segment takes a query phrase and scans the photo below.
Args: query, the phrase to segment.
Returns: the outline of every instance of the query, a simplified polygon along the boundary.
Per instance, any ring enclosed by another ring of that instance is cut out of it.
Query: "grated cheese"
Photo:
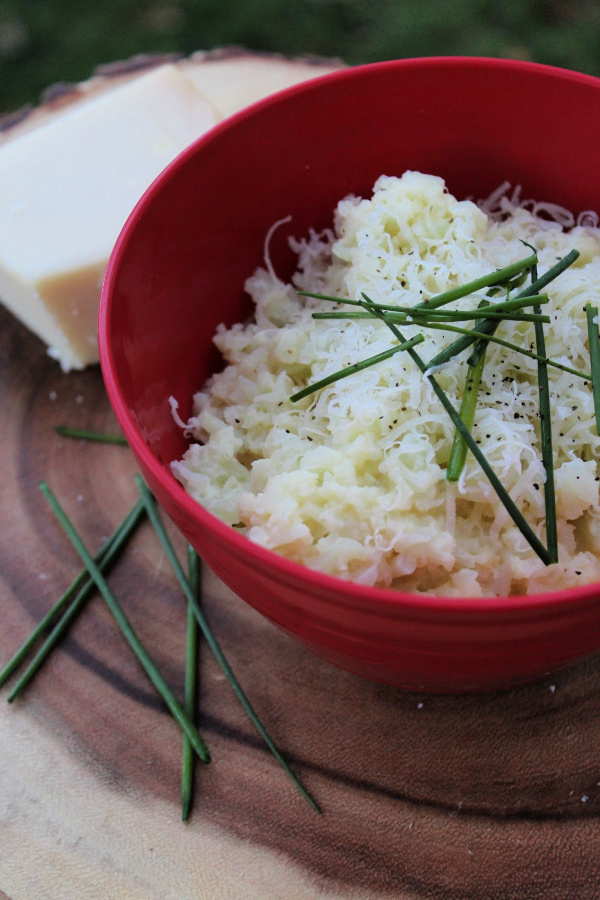
[[[362,584],[450,596],[485,596],[553,590],[600,580],[599,438],[596,430],[591,385],[567,373],[549,369],[560,562],[545,567],[518,530],[470,453],[459,481],[450,485],[444,477],[455,429],[425,378],[406,354],[398,354],[374,367],[353,374],[294,404],[289,395],[349,364],[389,349],[393,339],[386,325],[376,320],[313,320],[313,311],[333,309],[330,303],[297,296],[297,289],[358,299],[364,291],[373,301],[409,306],[525,257],[523,239],[537,248],[540,275],[575,247],[581,252],[578,261],[549,286],[550,302],[543,308],[553,321],[545,327],[547,356],[589,372],[585,303],[600,298],[600,234],[597,215],[588,211],[578,218],[553,204],[521,201],[519,190],[504,184],[482,204],[454,199],[440,178],[407,171],[401,178],[381,176],[370,198],[347,197],[336,208],[333,229],[293,241],[299,264],[291,285],[280,281],[265,253],[265,266],[248,278],[247,289],[257,306],[254,323],[219,329],[214,341],[228,363],[194,398],[194,414],[184,426],[194,440],[182,460],[172,463],[173,472],[195,499],[229,524],[240,526],[249,539],[314,569]],[[543,474],[539,441],[537,362],[505,348],[489,344],[473,432],[497,474],[537,534],[545,540]],[[467,350],[435,376],[457,408],[465,385]],[[497,336],[529,348],[534,342],[533,324],[502,322]],[[418,350],[428,360],[454,338],[450,333],[420,329],[427,340]],[[474,308],[479,295],[452,303],[452,309]],[[407,339],[420,331],[414,326],[401,327]]]

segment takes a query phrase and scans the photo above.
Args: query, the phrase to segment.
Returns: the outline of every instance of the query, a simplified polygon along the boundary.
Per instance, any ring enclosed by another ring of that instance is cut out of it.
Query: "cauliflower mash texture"
[[[194,412],[186,427],[193,440],[183,459],[172,464],[175,475],[198,502],[259,544],[307,566],[361,584],[451,596],[484,596],[552,590],[600,580],[599,439],[595,424],[591,384],[562,371],[549,369],[560,562],[546,567],[519,532],[471,454],[456,485],[445,479],[455,428],[420,371],[405,352],[345,378],[293,404],[289,395],[349,364],[389,349],[394,340],[386,325],[376,320],[313,320],[313,311],[334,309],[331,303],[297,296],[301,290],[357,299],[363,291],[376,302],[408,306],[518,260],[530,253],[521,240],[537,248],[540,275],[574,247],[582,254],[576,263],[547,288],[551,301],[543,307],[553,323],[545,326],[547,356],[589,372],[585,303],[600,298],[600,233],[591,214],[574,221],[564,209],[524,202],[505,185],[482,205],[455,199],[438,177],[408,171],[401,177],[379,177],[370,199],[347,197],[336,208],[333,229],[293,241],[299,264],[291,285],[279,280],[269,261],[249,278],[246,286],[256,305],[255,321],[219,329],[215,340],[227,364],[194,398]],[[473,432],[497,474],[538,535],[545,541],[543,474],[539,441],[537,362],[500,346],[489,344]],[[458,409],[465,382],[468,350],[435,375]],[[532,323],[502,322],[498,336],[535,350]],[[420,328],[426,339],[418,353],[429,360],[456,336]],[[451,304],[453,309],[474,308],[484,291]],[[402,334],[409,339],[420,329],[402,325]]]

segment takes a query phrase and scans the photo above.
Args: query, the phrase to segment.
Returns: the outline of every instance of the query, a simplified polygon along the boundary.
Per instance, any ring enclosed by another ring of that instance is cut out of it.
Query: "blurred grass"
[[[483,55],[527,59],[600,75],[600,4],[595,0],[0,0],[0,112],[14,110],[25,104],[37,102],[42,89],[56,82],[84,80],[96,66],[140,53],[189,52],[228,45],[240,45],[255,50],[279,52],[293,56],[305,54],[339,57],[352,64],[402,57],[429,55]]]

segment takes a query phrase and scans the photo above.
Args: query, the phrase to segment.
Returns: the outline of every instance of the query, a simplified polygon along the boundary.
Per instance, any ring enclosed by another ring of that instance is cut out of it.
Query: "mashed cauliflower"
[[[269,261],[249,278],[246,286],[256,305],[255,321],[218,330],[215,341],[228,364],[194,397],[194,414],[185,427],[194,439],[182,460],[172,463],[175,475],[198,502],[259,544],[307,566],[358,583],[447,596],[479,596],[546,591],[600,580],[599,439],[595,424],[591,384],[554,368],[549,370],[552,412],[560,562],[546,567],[518,531],[471,453],[458,483],[450,484],[445,476],[455,428],[420,371],[405,352],[349,376],[293,404],[289,395],[349,364],[389,349],[394,337],[381,321],[313,320],[314,310],[333,310],[332,304],[298,296],[297,289],[357,299],[363,291],[376,302],[408,306],[521,259],[529,253],[521,240],[536,246],[540,275],[575,246],[581,257],[547,289],[551,299],[544,309],[553,322],[545,327],[547,356],[589,372],[585,304],[600,299],[600,231],[590,214],[575,222],[564,210],[521,201],[506,185],[483,205],[453,198],[440,178],[408,171],[401,177],[379,177],[370,200],[349,196],[337,205],[333,229],[292,242],[299,261],[292,285],[280,282]],[[536,533],[545,541],[544,474],[539,446],[538,381],[535,361],[497,345],[489,344],[473,432],[490,463]],[[436,375],[457,409],[465,383],[467,350]],[[429,360],[456,336],[402,325],[403,336],[424,333],[419,355]],[[533,324],[502,322],[498,336],[535,350]],[[485,292],[451,304],[453,309],[472,309]]]

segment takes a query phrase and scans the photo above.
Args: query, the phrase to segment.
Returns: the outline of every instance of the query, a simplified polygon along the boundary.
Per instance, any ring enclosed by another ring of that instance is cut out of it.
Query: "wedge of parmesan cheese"
[[[294,61],[233,51],[214,54],[199,53],[188,59],[166,62],[142,58],[138,65],[117,64],[80,85],[54,90],[48,101],[0,132],[0,301],[48,345],[50,355],[58,360],[64,370],[79,369],[98,360],[97,317],[100,288],[110,253],[128,214],[157,175],[182,150],[221,119],[272,92],[339,67],[337,62]]]
[[[7,307],[49,345],[50,354],[59,360],[64,369],[79,368],[97,359],[97,309],[100,286],[110,253],[125,219],[139,198],[168,162],[217,120],[213,108],[188,78],[168,64],[66,112],[63,116],[4,145],[0,157],[0,296]]]

